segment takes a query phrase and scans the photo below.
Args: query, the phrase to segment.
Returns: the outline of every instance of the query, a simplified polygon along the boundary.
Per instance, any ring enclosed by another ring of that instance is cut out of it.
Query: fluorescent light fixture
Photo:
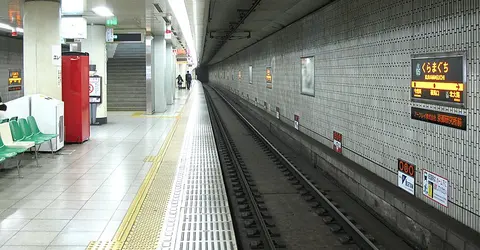
[[[0,29],[4,29],[6,30],[13,31],[13,27],[10,26],[10,25],[2,23],[0,23]]]
[[[12,32],[16,31],[18,33],[24,33],[24,29],[19,27],[15,28],[7,24],[1,23],[0,24],[0,29],[8,30],[8,31]]]
[[[187,44],[187,46],[189,50],[194,63],[196,66],[197,59],[196,50],[192,35],[192,31],[190,27],[190,24],[185,4],[185,1],[175,0],[168,0],[170,6],[174,13],[174,15],[180,26],[182,33],[183,34]]]
[[[114,16],[114,15],[110,9],[104,6],[100,6],[92,9],[93,12],[98,15],[104,17],[109,17]]]

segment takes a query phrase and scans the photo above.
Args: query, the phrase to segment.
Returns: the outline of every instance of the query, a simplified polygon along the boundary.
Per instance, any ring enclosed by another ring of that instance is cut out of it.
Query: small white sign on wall
[[[62,81],[62,72],[61,67],[57,67],[57,87],[61,87]]]
[[[448,180],[438,175],[424,169],[423,172],[423,195],[432,200],[441,204],[446,207],[448,206]]]
[[[294,118],[294,128],[297,130],[299,130],[299,115],[296,115],[295,113]]]
[[[61,58],[62,60],[61,53],[61,45],[52,45],[52,64],[56,66],[61,66]]]
[[[106,28],[106,42],[109,43],[114,42],[114,33],[113,28]]]

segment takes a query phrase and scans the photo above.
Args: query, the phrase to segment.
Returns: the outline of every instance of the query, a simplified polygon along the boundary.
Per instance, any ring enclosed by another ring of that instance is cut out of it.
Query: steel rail
[[[261,212],[252,190],[249,185],[245,175],[237,158],[235,155],[235,152],[232,146],[228,137],[228,133],[222,120],[218,113],[218,112],[208,91],[205,91],[207,99],[210,104],[213,115],[219,129],[226,148],[230,156],[230,158],[238,173],[243,186],[250,200],[253,211],[257,219],[258,224],[259,223],[268,247],[273,250],[276,249],[276,245],[269,232],[269,230],[264,220]]]
[[[232,104],[214,87],[210,86],[227,104],[237,115],[264,143],[283,161],[284,165],[290,168],[310,189],[314,190],[317,196],[320,197],[322,202],[327,205],[326,209],[330,211],[343,226],[344,230],[347,231],[357,244],[358,244],[365,249],[379,250],[372,241],[366,237],[364,233],[359,230],[328,198],[310,181],[280,152],[277,148],[254,127]]]

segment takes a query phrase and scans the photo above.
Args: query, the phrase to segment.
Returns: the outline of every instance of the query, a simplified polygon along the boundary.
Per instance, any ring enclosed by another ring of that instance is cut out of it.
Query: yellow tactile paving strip
[[[179,158],[186,127],[191,107],[191,103],[187,101],[186,105],[180,113],[159,152],[156,156],[152,156],[146,157],[145,161],[153,163],[152,167],[146,177],[112,241],[92,241],[87,248],[88,250],[107,249],[115,250],[126,249],[149,249],[153,250],[157,248],[158,240],[161,232],[164,217],[171,191],[177,164]]]
[[[158,118],[169,119],[178,118],[178,115],[148,115],[143,111],[136,111],[138,112],[133,112],[131,116],[135,118]]]

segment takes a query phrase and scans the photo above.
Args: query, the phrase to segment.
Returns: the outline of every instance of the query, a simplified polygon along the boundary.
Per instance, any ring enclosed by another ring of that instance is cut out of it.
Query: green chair
[[[0,162],[3,162],[7,158],[11,158],[18,155],[18,154],[22,154],[28,149],[24,148],[9,147],[5,145],[4,145],[3,141],[0,136]],[[18,159],[17,165],[17,169],[19,177],[21,177],[20,170],[21,159]]]
[[[16,156],[18,155],[16,154],[22,154],[28,149],[24,148],[16,148],[8,147],[3,144],[2,138],[0,138],[0,162],[2,162],[6,160],[8,158],[12,158]],[[20,165],[22,160],[19,158],[17,162],[17,165],[18,177],[22,177],[22,175],[20,173]]]
[[[10,147],[6,146],[0,136],[0,151],[4,153],[13,153],[18,154],[23,153],[27,150],[26,148],[18,147]]]
[[[59,135],[55,134],[45,134],[40,131],[37,124],[36,119],[32,116],[28,116],[30,117],[27,117],[28,124],[29,124],[32,131],[34,135],[38,135],[43,137],[51,139],[54,139]]]
[[[35,150],[35,156],[37,167],[41,167],[40,166],[38,162],[38,150],[37,145],[39,145],[45,142],[45,140],[41,139],[31,139],[26,137],[22,129],[19,124],[17,120],[11,120],[9,123],[10,128],[13,140],[13,141],[17,141],[19,142],[23,141],[32,142],[36,145],[34,146]]]
[[[39,144],[41,144],[51,139],[49,136],[48,138],[41,135],[35,135],[32,130],[26,119],[22,118],[18,120],[20,127],[24,134],[26,140],[39,142]]]
[[[23,119],[19,119],[19,122],[20,126],[24,133],[27,139],[33,141],[39,141],[43,140],[43,142],[47,142],[47,140],[50,144],[51,151],[52,155],[54,154],[53,149],[53,144],[52,140],[57,137],[56,136],[56,135],[45,134],[39,133],[35,133],[33,129],[32,128],[32,124],[28,123],[26,119],[22,118]],[[39,131],[35,121],[33,117],[32,117],[36,128]]]

